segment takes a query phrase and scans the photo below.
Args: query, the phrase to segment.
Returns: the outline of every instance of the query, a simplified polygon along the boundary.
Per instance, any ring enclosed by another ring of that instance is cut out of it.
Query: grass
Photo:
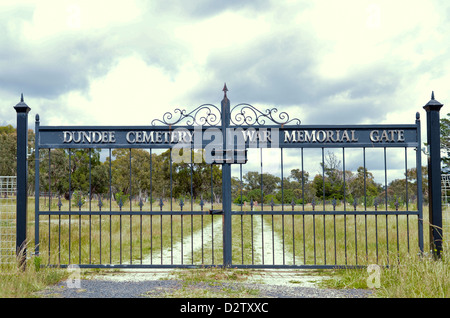
[[[39,248],[44,264],[115,264],[138,263],[157,264],[161,263],[161,251],[172,247],[182,241],[181,232],[184,239],[207,225],[220,216],[198,215],[193,216],[187,215],[172,215],[168,214],[163,216],[157,215],[134,215],[112,216],[108,215],[56,216],[40,216],[40,227]],[[29,223],[33,223],[29,228],[29,237],[34,239],[34,216],[33,212]],[[68,202],[64,200],[61,210],[68,209]],[[171,264],[171,258],[164,258],[163,264]],[[133,203],[133,211],[139,211],[138,203]],[[166,202],[163,211],[169,211],[171,206]],[[196,258],[199,264],[210,261]],[[154,202],[153,211],[159,211],[159,207]],[[119,207],[113,206],[112,211],[118,211]],[[142,208],[149,210],[149,206]],[[96,208],[92,203],[92,209]],[[78,212],[78,208],[72,210]],[[151,255],[152,259],[148,259]]]
[[[186,270],[176,271],[175,275],[178,280],[182,281],[182,287],[174,289],[169,292],[159,293],[157,290],[148,292],[146,296],[153,297],[176,298],[250,298],[259,297],[260,294],[258,290],[246,287],[238,283],[246,281],[248,277],[252,274],[250,270],[233,269],[229,269],[214,267],[208,268],[201,268],[193,270]]]
[[[408,257],[404,257],[389,267],[380,267],[378,272],[365,269],[346,269],[329,272],[331,276],[321,281],[320,286],[328,288],[367,289],[373,289],[372,297],[383,298],[450,298],[450,284],[449,255],[448,250],[444,254],[441,260],[435,260],[428,256],[425,256],[420,258],[412,255]],[[378,280],[376,276],[379,272]]]
[[[328,271],[331,276],[321,281],[321,286],[328,288],[352,288],[373,289],[372,297],[383,298],[450,298],[450,267],[449,261],[450,257],[449,252],[448,240],[444,240],[444,244],[443,252],[440,259],[436,260],[432,255],[431,251],[423,253],[422,256],[416,253],[402,254],[390,261],[389,266],[380,266],[379,268],[347,269]],[[428,208],[424,208],[424,244],[426,250],[429,245]],[[448,222],[448,207],[443,210],[447,215],[444,219],[444,236],[449,225]]]
[[[30,298],[39,297],[35,293],[50,285],[55,284],[69,276],[68,272],[64,270],[52,268],[40,268],[36,262],[36,266],[32,263],[23,270],[15,264],[3,265],[0,268],[0,298]]]
[[[381,264],[379,288],[374,288],[374,297],[439,297],[448,298],[449,279],[448,248],[444,249],[443,260],[435,261],[427,257],[417,257],[417,218],[412,216],[377,216],[335,216],[281,216],[275,214],[273,218],[269,215],[263,217],[265,227],[272,227],[284,241],[286,254],[294,254],[307,264],[358,264],[362,265]],[[67,271],[56,268],[34,267],[34,260],[43,264],[64,264],[69,262],[69,241],[71,263],[115,263],[126,262],[141,263],[141,241],[143,257],[151,253],[155,255],[181,241],[181,228],[185,237],[223,216],[219,216],[152,216],[139,216],[104,216],[97,216],[71,216],[69,233],[69,216],[52,216],[49,223],[47,216],[41,217],[40,258],[31,257],[25,272],[6,266],[1,267],[0,284],[0,297],[35,297],[34,292],[68,277]],[[238,283],[252,272],[226,271],[213,268],[208,270],[201,269],[179,273],[186,284],[169,297],[226,297],[253,297],[258,295],[255,290],[224,287],[218,287],[221,281]],[[240,216],[232,216],[233,227],[233,264],[260,264],[261,260],[252,243],[252,237],[255,241],[262,224],[252,223],[252,215]],[[323,287],[334,288],[369,288],[368,279],[372,274],[365,268],[328,271],[323,271],[323,276],[332,275],[329,279],[322,280]],[[214,249],[211,242],[205,245],[202,252],[194,252],[195,264],[222,264],[222,230],[214,228]],[[32,239],[29,246],[34,246],[34,199],[30,199],[28,217],[28,237]],[[428,247],[428,209],[424,208],[424,247]],[[63,202],[62,210],[68,209],[68,202]],[[139,206],[134,205],[132,210],[139,210]],[[152,210],[159,211],[155,203]],[[165,211],[170,209],[166,201]],[[201,210],[196,204],[193,210]],[[257,215],[253,217],[259,220],[261,216]],[[81,242],[78,236],[81,228]],[[50,245],[48,231],[50,225]]]

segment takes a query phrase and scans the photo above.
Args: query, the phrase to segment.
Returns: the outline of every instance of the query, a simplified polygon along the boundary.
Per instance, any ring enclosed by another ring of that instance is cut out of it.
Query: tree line
[[[220,165],[211,165],[204,163],[176,163],[170,161],[170,149],[157,153],[141,149],[115,149],[111,151],[112,157],[102,161],[99,149],[42,149],[40,155],[40,191],[68,198],[74,192],[107,196],[111,193],[115,199],[119,196],[150,199],[164,198],[189,199],[220,202],[222,193],[221,170]],[[373,174],[360,166],[356,172],[342,170],[342,164],[333,153],[328,153],[321,165],[322,173],[311,176],[309,172],[298,169],[291,169],[288,175],[282,179],[270,173],[261,174],[256,171],[250,171],[244,174],[242,178],[232,177],[231,187],[233,201],[238,204],[250,201],[279,204],[298,204],[314,200],[345,200],[351,204],[356,200],[365,201],[371,206],[377,201],[384,204],[386,193],[390,202],[404,203],[407,197],[411,200],[416,197],[417,189],[416,168],[408,169],[404,178],[393,180],[386,186],[375,182]],[[0,127],[0,175],[15,175],[15,164],[16,138],[15,129],[11,126]],[[29,179],[28,189],[30,194],[34,193],[35,166],[34,153],[30,152],[28,161]],[[427,177],[426,168],[422,167],[424,199],[427,200]],[[34,132],[29,129],[29,147],[32,148],[34,143]]]

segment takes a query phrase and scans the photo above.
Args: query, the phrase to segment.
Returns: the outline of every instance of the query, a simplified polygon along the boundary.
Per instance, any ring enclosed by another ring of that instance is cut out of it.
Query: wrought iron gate
[[[419,115],[412,125],[347,125],[307,126],[275,109],[260,110],[249,104],[239,104],[231,108],[225,85],[221,108],[206,103],[189,112],[178,109],[152,122],[152,126],[42,126],[36,115],[35,251],[49,266],[112,267],[171,267],[229,266],[241,268],[330,268],[346,266],[364,266],[371,263],[388,264],[392,258],[404,253],[423,251],[421,145]],[[388,193],[388,174],[392,172],[389,166],[391,156],[402,163],[403,186],[398,193]],[[117,177],[125,180],[127,193],[120,192],[113,181],[113,156],[123,159],[124,167]],[[376,198],[368,192],[373,185],[370,169],[376,167],[384,181],[380,195]],[[266,179],[275,162],[279,173],[276,195]],[[306,168],[312,162],[321,167],[315,179],[315,189],[311,189]],[[55,169],[65,168],[69,191],[62,193]],[[146,192],[132,197],[137,180],[147,180],[148,186]],[[244,177],[253,181],[252,197],[244,199]],[[328,191],[333,179],[342,185],[331,199]],[[359,189],[349,189],[348,184],[355,175],[360,178]],[[109,180],[100,192],[97,181],[103,178]],[[336,166],[327,165],[327,159],[335,160]],[[174,193],[183,182],[184,192]],[[161,187],[157,192],[155,182]]]

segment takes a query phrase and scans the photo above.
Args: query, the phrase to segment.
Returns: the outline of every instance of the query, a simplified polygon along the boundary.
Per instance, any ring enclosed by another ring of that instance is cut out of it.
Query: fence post
[[[439,113],[443,104],[434,99],[434,92],[432,92],[431,99],[423,108],[426,110],[427,116],[427,143],[429,148],[428,165],[428,176],[429,198],[429,211],[430,233],[430,242],[433,253],[436,258],[440,257],[442,249],[442,240],[443,236],[442,227],[441,177],[440,135],[440,117]]]
[[[222,163],[222,193],[223,221],[223,259],[225,267],[230,267],[232,264],[232,240],[231,217],[231,164],[226,162]],[[223,89],[224,93],[224,97],[221,103],[221,117],[223,140],[223,155],[225,159],[225,151],[228,147],[227,142],[227,129],[230,124],[230,102],[226,95],[227,89],[226,84]]]
[[[22,93],[21,97],[21,101],[14,107],[17,114],[17,186],[16,203],[17,207],[16,216],[16,252],[17,254],[19,267],[25,268],[26,264],[26,248],[27,226],[26,228],[27,220],[27,176],[28,172],[27,157],[28,131],[28,113],[31,109],[24,101]]]

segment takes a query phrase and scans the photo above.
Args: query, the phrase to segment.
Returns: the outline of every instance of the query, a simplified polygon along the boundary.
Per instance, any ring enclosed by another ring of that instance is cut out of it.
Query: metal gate
[[[262,111],[249,104],[239,104],[231,108],[225,85],[221,108],[207,103],[189,112],[178,109],[152,122],[152,126],[42,126],[36,115],[35,251],[47,265],[64,267],[74,263],[84,267],[139,267],[156,268],[224,266],[243,268],[324,268],[363,266],[374,263],[387,265],[402,254],[423,251],[421,144],[419,114],[412,125],[343,125],[307,126],[274,108]],[[388,184],[399,170],[401,176],[395,187]],[[372,173],[375,169],[382,184],[376,184]]]

